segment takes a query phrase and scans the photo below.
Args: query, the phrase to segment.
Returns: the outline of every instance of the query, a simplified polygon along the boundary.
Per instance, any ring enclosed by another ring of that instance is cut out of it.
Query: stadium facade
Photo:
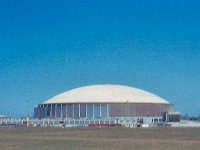
[[[83,120],[103,121],[101,120],[107,121],[119,119],[123,120],[124,118],[127,122],[127,119],[140,118],[145,119],[145,118],[149,121],[155,122],[163,121],[163,117],[165,120],[168,113],[172,114],[172,119],[176,121],[177,116],[173,117],[173,105],[167,101],[153,94],[140,89],[135,88],[126,86],[118,85],[109,85],[93,85],[77,88],[60,94],[40,104],[34,108],[34,117],[40,119],[53,119],[76,120]]]

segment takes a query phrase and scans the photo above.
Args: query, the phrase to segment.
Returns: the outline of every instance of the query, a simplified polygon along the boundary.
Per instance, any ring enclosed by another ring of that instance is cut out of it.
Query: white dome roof
[[[147,92],[146,91],[131,87],[119,85],[89,85],[91,86],[87,86],[74,89],[60,94],[44,102],[43,104],[51,104],[70,103],[152,103],[169,104],[169,102],[151,93]]]

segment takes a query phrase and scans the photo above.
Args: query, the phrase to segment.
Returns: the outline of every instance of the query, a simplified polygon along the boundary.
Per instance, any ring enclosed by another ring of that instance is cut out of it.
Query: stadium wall
[[[173,105],[169,104],[145,103],[97,103],[79,103],[81,104],[75,103],[71,103],[73,104],[40,104],[36,107],[34,109],[34,117],[37,118],[41,119],[46,118],[72,118],[76,119],[83,118],[87,119],[104,118],[125,117],[161,117],[163,112],[172,112],[173,110]]]

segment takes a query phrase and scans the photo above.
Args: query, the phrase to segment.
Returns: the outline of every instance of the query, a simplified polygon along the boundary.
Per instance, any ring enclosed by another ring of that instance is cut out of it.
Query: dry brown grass
[[[200,150],[200,128],[150,128],[144,129],[136,128],[138,129],[118,128],[67,128],[63,129],[59,128],[53,128],[31,127],[29,128],[0,128],[0,150],[10,150],[14,149],[19,150],[58,150],[118,150],[180,150]]]

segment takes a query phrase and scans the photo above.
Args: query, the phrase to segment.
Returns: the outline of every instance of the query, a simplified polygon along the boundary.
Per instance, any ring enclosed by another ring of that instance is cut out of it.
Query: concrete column
[[[55,104],[55,118],[57,118],[57,112],[56,114],[57,108],[57,104]]]
[[[68,104],[66,104],[66,113],[65,111],[66,115],[66,119],[67,118],[67,114]]]
[[[63,118],[62,109],[62,103],[61,106],[61,118]]]
[[[102,116],[101,107],[101,103],[100,106],[100,119]]]
[[[72,104],[72,115],[74,119],[74,104]]]
[[[86,105],[86,120],[87,118],[87,103]]]
[[[47,118],[47,115],[48,103],[45,108],[45,106],[44,104],[45,110],[45,118]]]
[[[109,116],[109,104],[106,104],[107,108],[107,119]]]
[[[53,114],[52,110],[53,111],[52,107],[52,103],[51,105],[50,116],[51,119],[52,117],[52,112]]]
[[[94,104],[92,105],[93,109],[93,120],[94,118]]]
[[[166,113],[166,122],[168,122],[168,113]]]
[[[78,104],[79,106],[79,119],[80,117],[80,104]]]

